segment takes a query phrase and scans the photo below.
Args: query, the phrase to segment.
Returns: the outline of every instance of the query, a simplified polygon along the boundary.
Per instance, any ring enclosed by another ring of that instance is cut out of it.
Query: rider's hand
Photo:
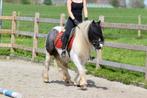
[[[79,21],[75,19],[73,21],[76,26],[79,24]]]

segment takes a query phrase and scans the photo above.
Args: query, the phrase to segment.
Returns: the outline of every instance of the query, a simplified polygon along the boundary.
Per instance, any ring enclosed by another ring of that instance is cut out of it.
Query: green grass
[[[6,48],[0,48],[0,55],[9,56],[10,54],[10,49]]]
[[[109,48],[104,48],[103,53],[103,59],[113,61],[122,63],[135,65],[140,66],[144,66],[145,64],[145,56],[146,58],[145,52],[137,51],[128,50],[124,49]]]
[[[145,83],[146,81],[144,79],[144,75],[143,73],[128,71],[129,70],[118,69],[106,67],[101,67],[100,69],[96,69],[95,66],[95,65],[89,63],[89,64],[86,65],[87,73],[90,74],[100,77],[106,78],[112,81],[117,81],[122,82],[126,84],[130,84],[139,85],[142,83]]]
[[[107,22],[122,23],[137,23],[137,19],[138,15],[142,15],[142,22],[143,24],[147,24],[147,10],[145,9],[135,9],[115,8],[111,9],[105,8],[88,8],[89,15],[89,19],[91,19],[98,20],[98,16],[100,15],[104,15],[105,17],[105,21]],[[4,6],[4,15],[12,15],[12,12],[15,11],[20,15],[18,16],[29,16],[33,17],[35,16],[35,12],[39,12],[40,13],[40,17],[50,18],[54,18],[59,19],[61,13],[67,13],[66,8],[66,6],[57,6],[37,5],[25,5],[13,4],[5,3]],[[144,74],[142,73],[119,69],[111,68],[107,67],[103,67],[97,70],[95,69],[95,65],[91,64],[87,64],[86,67],[89,70],[86,72],[94,75],[106,78],[110,80],[115,80],[120,81],[124,83],[129,84],[129,83],[138,85],[141,83],[145,83],[147,84],[144,79]],[[143,66],[145,65],[145,61],[146,55],[144,52],[128,50],[126,49],[118,49],[106,47],[104,47],[103,52],[103,59],[108,60],[114,61],[122,63],[131,64],[137,66]],[[139,39],[137,36],[137,31],[133,30],[108,29],[104,29],[105,40],[111,42],[125,43],[129,44],[138,45],[147,45],[147,35],[146,31],[142,31],[142,35]],[[17,22],[18,26],[17,25],[17,30],[24,31],[29,31],[33,32],[34,28],[33,23],[29,22]],[[18,36],[16,38],[16,43],[22,45],[29,46],[27,47],[32,47],[32,38],[28,37]],[[39,31],[41,33],[47,34],[50,29],[58,24],[40,23],[39,26],[40,26]],[[15,50],[14,54],[20,56],[31,58],[31,53],[29,52],[24,51],[20,50]],[[10,43],[10,35],[2,35],[1,42],[4,43]],[[0,49],[0,55],[7,55],[11,54],[9,49]],[[45,44],[45,39],[39,38],[39,42],[38,47],[40,48],[44,48]],[[7,29],[11,28],[11,22],[9,21],[4,21],[3,24],[3,28],[7,28]],[[36,59],[37,61],[44,60],[44,55],[40,54],[39,53]],[[69,63],[72,68],[74,68],[73,63]],[[94,51],[92,55],[96,55]]]

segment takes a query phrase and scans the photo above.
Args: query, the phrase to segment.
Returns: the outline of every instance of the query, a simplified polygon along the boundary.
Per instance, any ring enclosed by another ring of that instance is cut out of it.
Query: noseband
[[[92,44],[95,48],[96,49],[101,49],[103,46],[103,42],[98,40],[92,40]]]

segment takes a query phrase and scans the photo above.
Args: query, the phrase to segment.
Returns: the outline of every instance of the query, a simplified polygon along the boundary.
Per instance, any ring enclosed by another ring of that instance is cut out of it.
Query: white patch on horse
[[[88,38],[88,33],[87,35],[88,31],[88,28],[91,22],[92,21],[87,21],[79,25],[79,28],[77,27],[75,32],[77,32],[75,36],[75,38],[73,42],[73,44],[71,50],[74,50],[72,51],[76,52],[76,54],[80,57],[82,65],[83,64],[88,60],[90,54],[90,50],[92,47],[92,46],[89,41]]]
[[[59,33],[60,32],[64,30],[62,26],[56,26],[52,29],[56,29]]]
[[[64,61],[68,62],[70,58],[67,51],[66,50],[66,54],[65,58],[63,58]],[[61,58],[62,49],[60,48],[56,48],[57,51]]]

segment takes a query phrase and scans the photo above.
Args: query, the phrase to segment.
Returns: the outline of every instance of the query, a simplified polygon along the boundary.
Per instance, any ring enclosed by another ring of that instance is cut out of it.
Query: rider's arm
[[[72,0],[67,0],[67,8],[68,14],[74,21],[75,18],[71,10],[71,6]]]
[[[87,5],[87,0],[83,0],[83,4],[84,8],[83,7],[84,17],[88,18],[88,14]]]

